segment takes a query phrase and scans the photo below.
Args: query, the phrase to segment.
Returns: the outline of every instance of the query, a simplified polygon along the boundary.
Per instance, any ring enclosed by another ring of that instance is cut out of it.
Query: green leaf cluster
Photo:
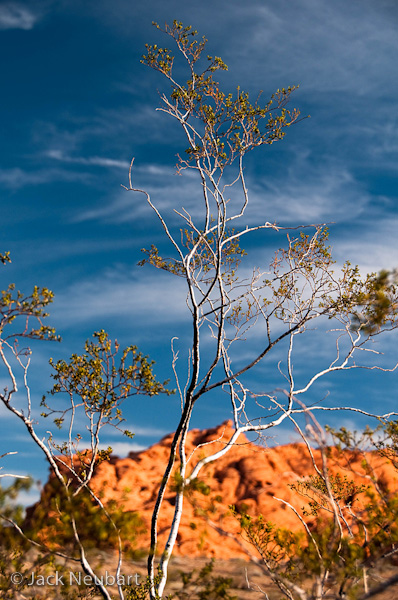
[[[45,309],[53,302],[53,294],[48,288],[35,286],[31,294],[26,295],[15,289],[15,284],[10,284],[6,289],[0,291],[0,334],[1,336],[5,328],[13,323],[19,325],[12,333],[8,333],[3,339],[5,340],[19,338],[43,339],[60,341],[60,337],[56,335],[54,328],[43,324],[42,320],[49,316]],[[32,319],[34,320],[35,326],[30,326]]]
[[[171,83],[172,89],[168,106],[182,123],[191,116],[203,125],[203,133],[194,132],[189,146],[186,150],[187,159],[181,160],[180,167],[185,169],[185,163],[214,159],[216,166],[223,169],[237,158],[255,147],[281,140],[285,134],[285,129],[298,120],[300,114],[297,109],[288,110],[286,106],[296,86],[278,89],[266,103],[260,103],[261,93],[254,102],[250,101],[249,94],[238,87],[236,94],[221,92],[219,83],[214,78],[215,71],[227,71],[227,66],[220,57],[207,55],[207,67],[197,71],[196,66],[204,51],[207,41],[204,37],[199,41],[197,37],[198,33],[189,26],[185,26],[180,22],[174,21],[172,26],[165,25],[163,32],[173,39],[186,62],[190,75],[185,85],[178,84],[173,77],[174,57],[169,49],[152,45],[146,45],[147,52],[142,58],[141,62],[162,73]],[[161,29],[158,24],[154,23],[157,28]]]
[[[93,334],[94,341],[87,340],[85,344],[85,354],[73,354],[69,361],[61,360],[55,361],[51,358],[50,363],[53,369],[51,376],[55,382],[49,393],[53,396],[60,394],[66,394],[75,404],[75,397],[78,405],[83,407],[88,419],[96,418],[98,425],[107,424],[119,425],[123,420],[120,405],[126,399],[138,394],[143,394],[151,396],[163,393],[169,395],[174,392],[165,388],[168,382],[160,383],[156,378],[153,371],[154,361],[151,361],[138,350],[137,346],[132,345],[122,350],[119,357],[120,348],[117,341],[113,342],[105,331],[101,330]],[[45,416],[61,413],[54,421],[58,427],[62,426],[67,411],[57,410],[49,406],[47,398],[43,397],[42,404],[48,411],[41,414]],[[126,429],[125,434],[131,438],[131,433]]]

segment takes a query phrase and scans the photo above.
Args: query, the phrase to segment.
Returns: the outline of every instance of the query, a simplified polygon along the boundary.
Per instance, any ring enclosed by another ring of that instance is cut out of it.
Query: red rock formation
[[[218,460],[205,466],[200,473],[200,480],[210,487],[209,497],[195,492],[190,500],[186,499],[183,516],[174,553],[189,556],[207,555],[219,558],[245,557],[237,521],[229,512],[228,506],[234,505],[253,515],[263,514],[266,519],[284,527],[296,529],[301,526],[294,512],[276,498],[280,498],[301,508],[306,502],[287,485],[314,472],[312,462],[305,444],[294,444],[265,448],[251,443],[242,435],[234,447]],[[127,458],[119,458],[112,456],[110,460],[99,465],[92,481],[92,486],[96,491],[103,490],[102,501],[114,500],[123,505],[125,511],[138,511],[148,525],[148,530],[157,492],[167,461],[172,437],[172,433],[153,446],[141,452],[131,452]],[[216,428],[202,431],[197,429],[190,431],[187,441],[187,454],[191,455],[189,464],[194,465],[199,458],[221,449],[233,433],[230,421]],[[161,549],[167,538],[169,526],[172,520],[174,493],[169,489],[166,494],[159,520],[159,540]],[[346,463],[338,466],[333,458],[338,455],[333,450],[329,465],[332,473],[350,464],[357,474],[354,478],[360,483],[368,483],[361,463],[362,456],[351,454],[344,454]],[[388,482],[396,479],[396,471],[385,460],[369,453],[367,457]],[[48,483],[43,491],[41,503],[47,503],[51,490]],[[139,539],[139,545],[144,548],[148,547],[149,534]],[[207,521],[201,516],[201,508],[208,508],[212,504],[212,510],[208,514]],[[320,451],[314,451],[315,460],[320,463]],[[228,537],[220,533],[220,528],[234,535]],[[30,512],[30,517],[34,520],[35,506]]]

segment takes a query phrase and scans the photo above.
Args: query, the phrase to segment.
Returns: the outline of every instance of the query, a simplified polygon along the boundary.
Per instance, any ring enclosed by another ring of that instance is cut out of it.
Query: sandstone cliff
[[[239,535],[239,527],[236,520],[230,513],[228,507],[233,504],[253,515],[263,514],[266,519],[288,528],[297,529],[301,526],[294,512],[285,504],[275,498],[279,498],[299,507],[305,506],[305,501],[287,485],[314,472],[312,462],[305,444],[292,444],[268,448],[260,447],[241,436],[235,446],[218,461],[209,464],[200,472],[200,479],[210,487],[210,495],[194,494],[191,499],[186,499],[184,512],[175,550],[175,555],[192,556],[205,555],[220,558],[246,557],[244,548],[250,548]],[[163,438],[160,442],[141,452],[131,452],[127,458],[119,458],[112,456],[110,460],[99,465],[92,482],[93,488],[103,494],[102,501],[115,500],[127,511],[138,511],[146,523],[148,528],[157,493],[167,460],[172,437],[171,433]],[[188,454],[193,453],[190,459],[192,464],[200,458],[222,448],[232,433],[231,422],[226,422],[216,428],[201,431],[196,429],[189,433],[187,444]],[[329,464],[331,471],[344,470],[349,462],[359,483],[368,483],[362,465],[362,455],[346,454],[337,461],[333,451]],[[173,513],[174,494],[170,489],[166,494],[159,522],[159,539],[161,548],[165,542]],[[385,481],[395,488],[396,471],[385,459],[369,454],[367,458]],[[51,487],[48,483],[43,490],[41,504],[48,505]],[[149,534],[139,536],[139,544],[143,549],[148,548]],[[36,507],[32,507],[28,516],[34,520]],[[320,451],[314,451],[315,459],[320,462]]]

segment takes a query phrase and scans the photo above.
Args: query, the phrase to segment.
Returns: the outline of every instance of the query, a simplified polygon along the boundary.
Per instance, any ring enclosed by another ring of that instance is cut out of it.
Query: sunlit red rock
[[[299,508],[306,504],[305,500],[289,488],[288,484],[315,472],[306,444],[291,444],[269,448],[262,447],[250,442],[242,435],[234,446],[218,460],[205,466],[200,473],[200,479],[210,487],[210,493],[207,497],[196,492],[191,500],[185,499],[184,512],[174,553],[189,556],[205,555],[220,558],[247,557],[244,548],[251,549],[240,536],[238,523],[230,513],[229,506],[234,505],[253,515],[263,514],[266,520],[274,522],[281,526],[293,529],[302,527],[296,515],[282,500]],[[125,511],[138,511],[149,527],[158,489],[167,463],[172,433],[153,446],[140,452],[131,452],[127,458],[112,457],[99,465],[92,481],[93,490],[103,491],[102,501],[114,499],[123,506]],[[214,429],[202,430],[194,429],[187,435],[187,453],[190,458],[188,470],[203,456],[211,454],[223,448],[233,433],[230,421]],[[349,453],[340,458],[340,465],[336,464],[336,451],[332,450],[328,465],[332,473],[341,470],[359,483],[370,483],[361,465],[363,456]],[[166,493],[159,520],[159,540],[161,549],[167,538],[174,511],[174,493],[169,489]],[[386,460],[368,452],[367,457],[385,480],[396,489],[396,471]],[[42,503],[46,503],[51,491],[47,483],[42,495]],[[148,534],[139,538],[139,546],[148,549]],[[315,461],[320,464],[320,450],[314,450]],[[355,474],[344,470],[349,461]],[[204,519],[201,511],[210,507]],[[34,509],[30,514],[34,520]]]

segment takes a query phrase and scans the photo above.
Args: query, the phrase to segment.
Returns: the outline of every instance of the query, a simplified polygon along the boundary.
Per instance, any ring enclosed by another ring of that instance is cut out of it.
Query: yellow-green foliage
[[[146,531],[145,525],[137,512],[125,511],[123,502],[118,503],[114,500],[105,503],[103,509],[84,487],[75,497],[72,493],[67,495],[65,489],[61,487],[58,481],[54,479],[48,485],[52,488],[47,490],[46,496],[50,498],[50,506],[46,503],[36,505],[34,512],[26,524],[26,528],[29,532],[29,536],[45,543],[47,547],[57,551],[67,547],[73,552],[73,548],[77,549],[73,528],[73,520],[79,535],[79,539],[86,549],[93,548],[118,548],[120,535],[122,547],[128,556],[133,557],[140,556],[141,552],[137,546],[137,537]]]
[[[261,515],[253,517],[232,507],[233,513],[239,521],[245,538],[253,545],[261,557],[270,576],[289,600],[336,598],[365,598],[370,585],[376,586],[378,579],[372,576],[398,553],[398,493],[393,486],[390,490],[385,481],[381,480],[368,461],[364,446],[369,450],[369,443],[383,456],[397,466],[396,442],[397,422],[393,421],[380,426],[374,431],[367,428],[362,435],[350,432],[343,428],[337,432],[329,429],[339,443],[336,447],[341,453],[348,450],[357,458],[361,454],[364,479],[372,484],[357,484],[349,475],[349,460],[340,453],[341,465],[345,465],[348,472],[333,474],[327,471],[317,473],[289,486],[305,499],[309,508],[298,509],[296,502],[294,508],[298,518],[296,531],[291,531],[267,520]],[[325,452],[331,461],[331,452]]]
[[[192,115],[201,121],[204,127],[204,134],[194,138],[189,148],[185,150],[188,162],[194,162],[198,159],[213,157],[220,168],[232,164],[235,160],[255,147],[272,143],[283,138],[285,134],[285,129],[298,120],[300,113],[297,109],[288,110],[286,106],[292,93],[298,86],[279,89],[265,103],[260,103],[261,92],[254,102],[250,101],[249,94],[238,87],[235,94],[221,92],[219,83],[213,78],[216,71],[227,71],[227,66],[221,58],[216,56],[202,56],[207,42],[206,38],[197,39],[198,31],[175,20],[172,26],[166,25],[164,31],[174,42],[185,57],[190,68],[189,78],[184,85],[178,84],[173,77],[174,56],[168,48],[146,44],[147,53],[142,57],[142,62],[163,74],[172,84],[171,100],[175,103],[175,109],[188,116]],[[197,67],[203,60],[205,64],[197,70]],[[181,160],[182,168],[185,161]],[[155,22],[156,28],[161,29]]]

